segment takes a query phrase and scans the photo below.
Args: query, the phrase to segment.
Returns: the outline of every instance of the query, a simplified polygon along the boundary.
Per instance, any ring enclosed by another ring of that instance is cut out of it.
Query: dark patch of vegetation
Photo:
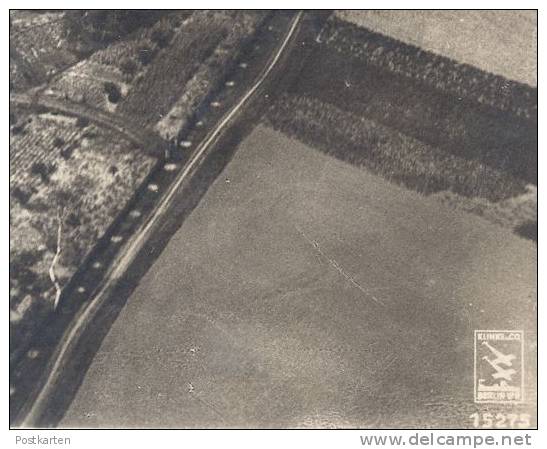
[[[28,202],[33,193],[33,192],[30,188],[17,186],[12,189],[11,190],[10,192],[14,198],[18,200],[21,205],[26,205]]]
[[[10,285],[19,285],[26,293],[35,294],[39,294],[47,290],[50,286],[47,278],[39,275],[31,269],[33,266],[42,259],[44,250],[27,250],[23,251],[10,253],[9,271]]]
[[[525,238],[532,240],[537,243],[538,235],[538,226],[537,221],[527,221],[520,225],[515,228],[515,233]]]
[[[18,252],[16,256],[13,261],[14,268],[20,268],[21,266],[30,267],[40,260],[44,251],[30,250]],[[10,259],[10,272],[11,270],[12,261]]]
[[[167,13],[167,11],[157,10],[70,10],[65,13],[65,29],[72,38],[82,38],[102,45],[106,45],[116,40],[120,40],[128,34],[140,28],[150,26]]]
[[[170,43],[174,34],[170,28],[162,27],[161,28],[157,28],[152,32],[151,39],[160,49],[167,47]]]
[[[76,148],[76,146],[77,145],[73,144],[65,148],[61,149],[60,154],[63,159],[67,160],[71,157],[73,153]]]
[[[75,206],[79,202],[81,192],[77,189],[81,190],[81,186],[78,186],[76,182],[74,185],[74,189],[69,190],[64,188],[57,188],[52,192],[51,199],[54,204],[57,208],[65,209],[65,210]]]
[[[44,213],[49,211],[50,209],[50,205],[42,200],[34,200],[29,202],[25,205],[28,210],[40,213]]]
[[[122,60],[120,64],[120,68],[123,74],[132,78],[136,73],[138,68],[138,66],[136,62],[132,59],[127,57]]]
[[[60,148],[65,145],[65,142],[63,138],[59,137],[55,137],[53,144],[56,148]]]
[[[40,176],[41,180],[45,183],[49,182],[49,178],[52,173],[55,172],[56,168],[57,168],[55,164],[46,164],[42,162],[34,162],[31,167],[31,173]]]
[[[78,117],[76,122],[76,126],[79,128],[83,128],[82,129],[88,126],[90,122],[88,118],[86,117]]]
[[[105,82],[104,85],[104,89],[106,94],[107,94],[109,102],[113,103],[117,103],[121,100],[122,96],[120,88],[114,83],[110,82]]]
[[[65,222],[68,226],[75,227],[79,226],[81,224],[81,220],[79,218],[75,213],[71,212],[72,213],[69,213],[65,221]]]
[[[25,125],[26,124],[17,124],[11,128],[11,133],[14,135],[24,134],[26,132]]]
[[[37,277],[36,273],[31,270],[29,265],[23,261],[18,257],[12,257],[10,254],[9,273],[10,278],[17,279],[21,285],[27,288],[32,287]]]
[[[156,50],[148,46],[140,46],[137,52],[138,58],[140,62],[143,66],[145,66],[151,63],[154,58],[156,54]]]
[[[91,139],[96,138],[98,135],[96,131],[88,130],[87,130],[82,134],[82,138],[86,138]]]

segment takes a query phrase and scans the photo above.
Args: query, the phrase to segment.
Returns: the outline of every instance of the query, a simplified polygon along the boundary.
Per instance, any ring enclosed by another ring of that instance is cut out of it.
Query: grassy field
[[[412,10],[343,10],[334,12],[338,18],[383,34],[462,63],[469,64],[488,72],[537,87],[537,11],[529,10]]]

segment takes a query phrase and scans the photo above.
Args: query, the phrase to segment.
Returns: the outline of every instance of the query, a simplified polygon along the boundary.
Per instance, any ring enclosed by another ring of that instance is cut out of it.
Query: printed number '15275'
[[[476,412],[469,416],[473,423],[474,428],[530,428],[530,414],[524,413],[517,414],[515,413],[478,413]]]

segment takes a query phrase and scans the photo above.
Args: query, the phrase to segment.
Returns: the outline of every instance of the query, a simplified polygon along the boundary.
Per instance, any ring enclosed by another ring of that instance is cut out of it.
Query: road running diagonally
[[[294,15],[286,33],[262,72],[245,93],[236,103],[220,120],[206,137],[196,148],[194,152],[169,189],[161,199],[154,211],[131,238],[127,241],[117,257],[112,261],[111,266],[105,277],[105,282],[94,297],[82,311],[74,322],[66,332],[54,355],[49,367],[43,386],[27,411],[21,425],[25,427],[31,427],[37,425],[58,383],[62,381],[62,369],[77,342],[78,338],[101,305],[108,299],[109,293],[118,280],[122,279],[125,272],[142,247],[153,232],[160,217],[167,212],[178,192],[188,181],[207,155],[213,148],[217,140],[247,105],[272,73],[284,53],[293,44],[292,40],[296,34],[303,14],[299,12]]]

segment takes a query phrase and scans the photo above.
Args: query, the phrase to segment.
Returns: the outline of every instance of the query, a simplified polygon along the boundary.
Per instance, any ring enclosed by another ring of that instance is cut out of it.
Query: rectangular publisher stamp
[[[474,337],[474,399],[476,403],[514,403],[523,401],[524,383],[524,362],[523,358],[524,334],[522,330],[475,330]]]

